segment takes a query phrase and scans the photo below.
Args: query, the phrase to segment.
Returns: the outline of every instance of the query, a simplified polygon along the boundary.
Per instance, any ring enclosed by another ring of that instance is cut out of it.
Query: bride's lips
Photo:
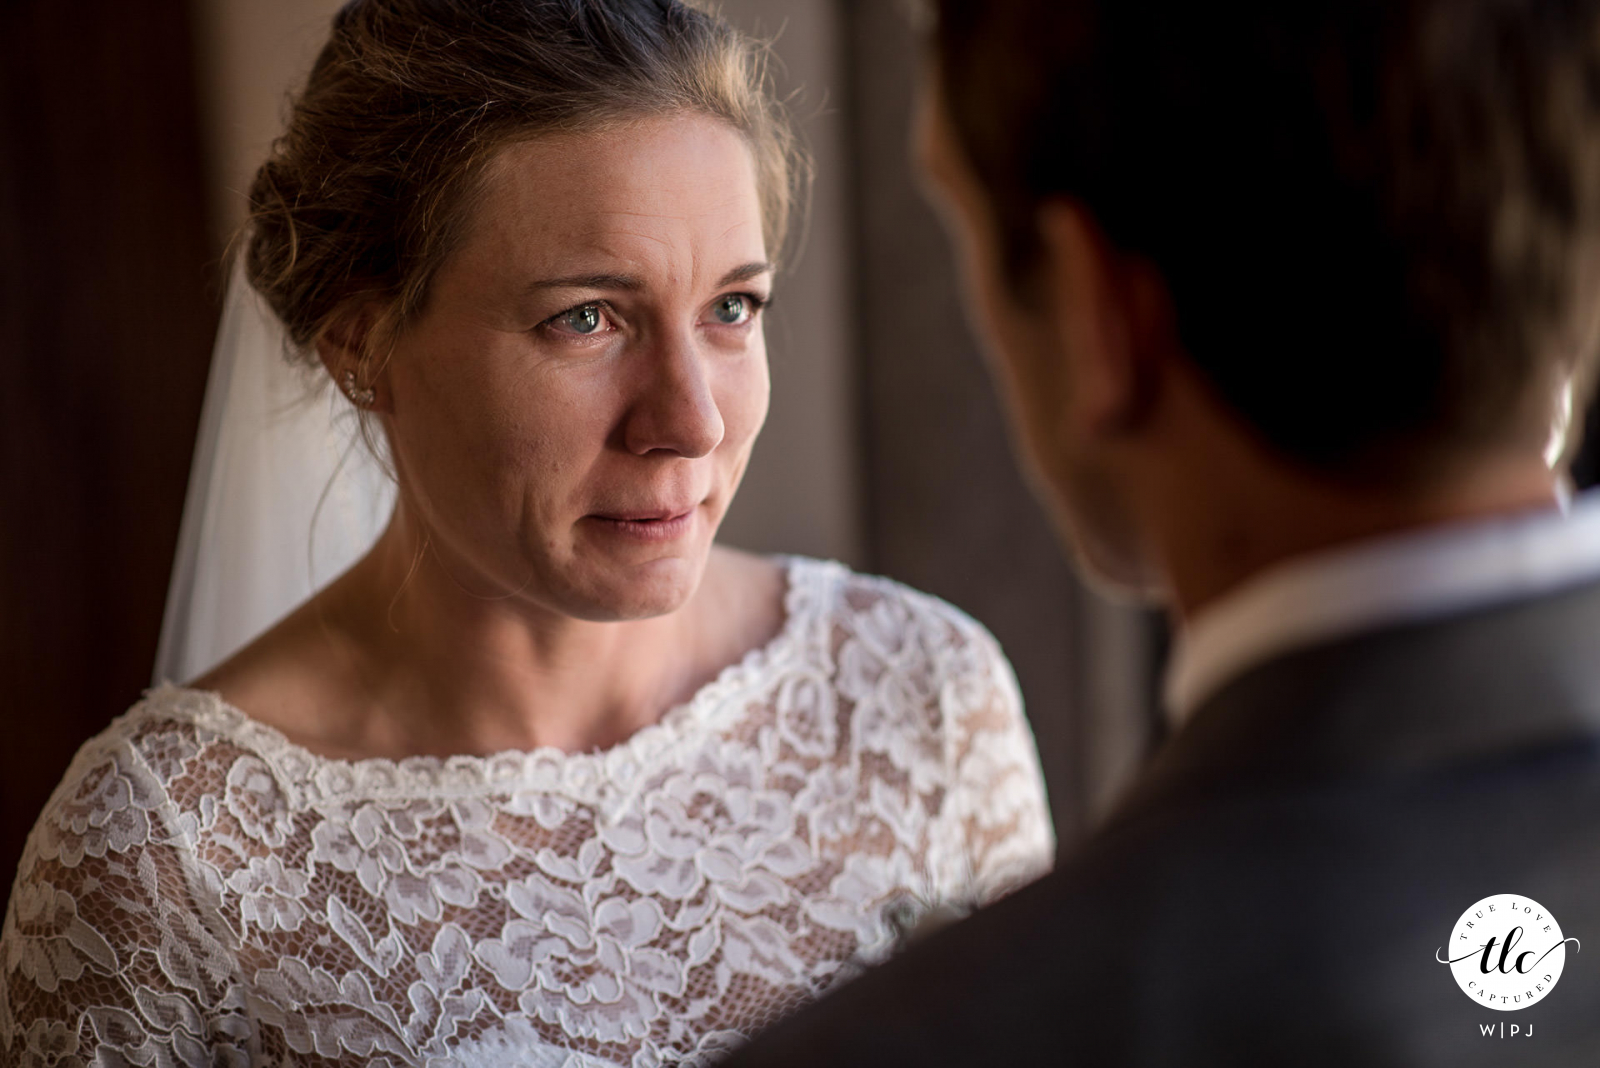
[[[592,514],[586,517],[601,529],[631,539],[646,542],[667,542],[675,540],[687,534],[693,525],[698,506],[691,506],[685,509],[632,510]]]

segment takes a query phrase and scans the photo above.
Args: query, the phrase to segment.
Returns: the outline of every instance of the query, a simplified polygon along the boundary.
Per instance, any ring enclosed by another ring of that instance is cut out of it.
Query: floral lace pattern
[[[1011,672],[991,638],[969,619],[935,599],[825,563],[791,559],[784,631],[662,719],[609,751],[347,762],[315,756],[208,693],[162,686],[81,750],[31,834],[0,937],[0,1057],[11,1065],[429,1066],[433,1068],[587,1068],[707,1063],[780,1015],[889,952],[897,934],[925,908],[985,901],[1047,868],[1053,846],[1037,763]]]

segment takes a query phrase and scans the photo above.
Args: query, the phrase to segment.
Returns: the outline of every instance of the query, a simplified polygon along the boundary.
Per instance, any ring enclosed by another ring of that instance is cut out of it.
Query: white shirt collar
[[[1433,618],[1561,588],[1600,576],[1600,491],[1576,499],[1568,510],[1551,509],[1484,520],[1449,524],[1370,540],[1288,561],[1266,570],[1200,612],[1180,633],[1165,681],[1165,701],[1170,719],[1176,726],[1225,684],[1252,667],[1289,651],[1387,625]]]

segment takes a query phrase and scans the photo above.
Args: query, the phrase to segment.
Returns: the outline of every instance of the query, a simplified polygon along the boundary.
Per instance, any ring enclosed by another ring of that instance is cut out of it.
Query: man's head
[[[1087,328],[1122,345],[1168,345],[1247,432],[1286,463],[1346,484],[1416,485],[1485,457],[1543,448],[1554,395],[1572,377],[1586,385],[1593,361],[1600,281],[1600,0],[1310,0],[1195,4],[1187,0],[940,0],[926,156],[966,224],[981,307],[1000,354],[1031,458],[1050,478],[1074,429],[1049,426],[1052,384],[1075,390],[1074,352],[1052,373],[1046,353]],[[1085,282],[1110,290],[1112,303],[1144,310],[1118,324],[1064,324],[1056,297]]]

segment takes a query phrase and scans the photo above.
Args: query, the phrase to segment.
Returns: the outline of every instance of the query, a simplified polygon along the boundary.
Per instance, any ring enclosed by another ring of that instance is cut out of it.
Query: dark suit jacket
[[[1101,832],[1055,873],[841,989],[758,1037],[730,1066],[1059,1065],[1572,1065],[1600,1063],[1600,583],[1421,624],[1393,626],[1286,655],[1238,677],[1202,705],[1153,762]],[[1435,956],[1468,906],[1501,892],[1528,896],[1544,906],[1582,947],[1568,946],[1563,975],[1544,999],[1519,1011],[1496,1011],[1470,1000]]]

